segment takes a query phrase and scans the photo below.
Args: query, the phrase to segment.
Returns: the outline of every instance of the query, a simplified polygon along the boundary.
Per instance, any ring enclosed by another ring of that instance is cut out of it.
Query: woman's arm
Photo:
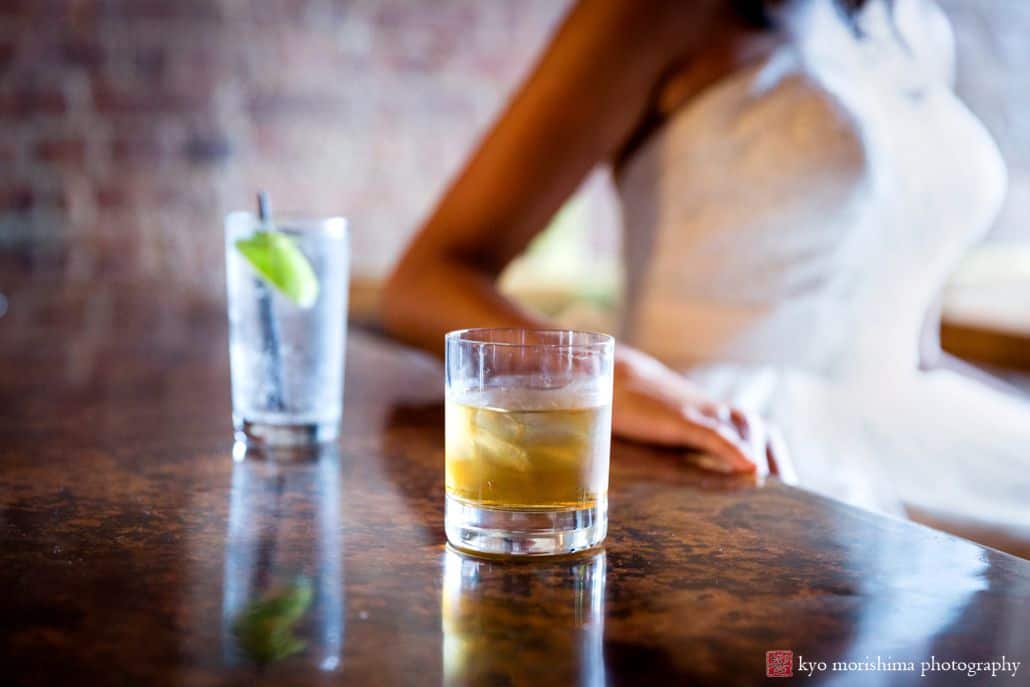
[[[578,4],[569,14],[536,67],[407,250],[386,287],[383,301],[385,324],[399,338],[440,353],[445,331],[468,326],[534,326],[542,323],[499,294],[495,285],[498,274],[542,229],[594,166],[611,158],[645,114],[653,88],[678,47],[676,24],[683,25],[683,14],[676,2],[612,0],[589,0]]]
[[[504,297],[495,286],[499,273],[544,226],[595,165],[611,160],[647,114],[654,90],[669,66],[709,35],[723,3],[713,0],[685,3],[674,0],[583,0],[570,12],[534,70],[408,248],[385,288],[382,305],[385,328],[399,338],[441,355],[446,331],[469,327],[540,327],[548,324]],[[616,361],[613,430],[625,438],[707,450],[709,469],[750,471],[765,458],[765,446],[751,446],[758,422],[732,410],[707,401],[687,381],[653,359],[620,344]]]

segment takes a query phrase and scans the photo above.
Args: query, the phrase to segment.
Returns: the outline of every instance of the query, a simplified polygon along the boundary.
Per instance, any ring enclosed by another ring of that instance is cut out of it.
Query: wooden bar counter
[[[603,552],[531,562],[479,560],[446,549],[443,531],[443,437],[442,368],[436,360],[360,330],[349,334],[343,439],[309,463],[233,462],[224,310],[157,298],[160,289],[50,293],[38,287],[6,290],[9,310],[0,320],[0,685],[278,685],[746,685],[766,683],[768,668],[794,671],[793,682],[842,685],[1030,684],[1030,665],[971,677],[947,662],[1030,661],[1030,562],[907,522],[874,515],[772,481],[761,486],[705,474],[683,464],[677,454],[617,442],[613,445],[609,536]],[[920,677],[923,661],[937,664]]]

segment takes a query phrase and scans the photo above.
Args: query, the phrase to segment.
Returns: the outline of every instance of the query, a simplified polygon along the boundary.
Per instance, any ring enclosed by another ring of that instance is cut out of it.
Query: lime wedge
[[[235,244],[237,249],[257,273],[285,296],[302,308],[310,308],[318,298],[319,286],[318,281],[311,264],[289,236],[276,231],[263,230],[257,232],[251,237],[237,240]]]

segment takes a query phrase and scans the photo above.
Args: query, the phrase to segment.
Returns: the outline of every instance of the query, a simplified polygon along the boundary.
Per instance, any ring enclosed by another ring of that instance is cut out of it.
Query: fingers
[[[793,484],[797,482],[797,478],[787,443],[778,427],[770,425],[768,429],[768,441],[769,451],[775,461],[776,468],[775,473],[782,481],[788,484]]]
[[[730,412],[730,417],[741,436],[747,443],[750,449],[749,455],[756,461],[757,472],[762,475],[769,474],[777,476],[783,481],[793,483],[796,479],[785,440],[778,428],[758,415],[734,408]]]
[[[750,473],[756,471],[756,461],[752,459],[753,451],[749,441],[743,438],[744,434],[751,435],[750,425],[744,424],[743,432],[732,419],[732,411],[726,406],[714,404],[706,404],[702,406],[689,406],[684,409],[684,414],[690,425],[687,429],[687,443],[696,447],[710,454],[698,463],[707,469],[728,473],[735,472]]]
[[[661,375],[657,381],[630,364],[616,380],[613,413],[613,432],[624,438],[673,447],[693,448],[702,455],[693,455],[694,461],[703,468],[722,473],[767,474],[771,468],[782,473],[784,463],[780,449],[770,436],[766,424],[759,415],[703,398],[692,390],[672,390]]]
[[[766,457],[768,464],[770,474],[777,475],[781,474],[779,468],[774,451],[772,443],[767,443],[766,450]]]
[[[738,430],[743,438],[747,439],[750,434],[750,425],[747,414],[743,411],[737,408],[732,408],[728,411],[730,419]]]
[[[702,427],[708,435],[696,437],[693,442],[709,454],[696,461],[703,468],[724,473],[739,472],[755,472],[760,478],[770,474],[776,475],[785,481],[792,479],[793,473],[785,444],[779,431],[756,414],[722,404],[711,403],[684,410],[687,419]]]

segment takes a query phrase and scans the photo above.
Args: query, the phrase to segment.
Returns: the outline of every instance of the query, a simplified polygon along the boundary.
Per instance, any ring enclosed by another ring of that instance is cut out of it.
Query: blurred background
[[[3,0],[0,4],[0,294],[27,276],[65,288],[98,289],[137,285],[180,292],[201,301],[224,299],[222,216],[230,210],[250,207],[255,189],[267,189],[277,209],[349,216],[353,234],[353,316],[359,320],[373,320],[377,286],[571,2],[564,0]],[[1006,207],[987,245],[970,255],[947,290],[945,344],[985,361],[1030,366],[1030,149],[1030,3],[1025,0],[940,0],[956,32],[959,61],[958,93],[994,134],[1009,165],[1010,184]],[[604,326],[619,295],[619,218],[604,171],[599,171],[555,218],[551,227],[505,275],[505,287],[525,302],[589,325]]]

